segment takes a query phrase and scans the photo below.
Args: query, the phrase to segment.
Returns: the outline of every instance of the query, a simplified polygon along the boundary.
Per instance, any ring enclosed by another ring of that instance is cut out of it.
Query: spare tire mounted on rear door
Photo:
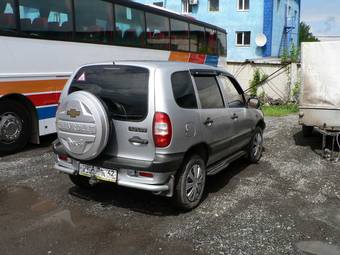
[[[67,96],[62,102],[58,109],[56,117],[56,124],[58,137],[60,141],[64,146],[68,154],[73,157],[80,160],[90,160],[95,158],[103,151],[107,144],[110,131],[108,117],[105,108],[99,99],[94,95],[86,91],[77,91]]]

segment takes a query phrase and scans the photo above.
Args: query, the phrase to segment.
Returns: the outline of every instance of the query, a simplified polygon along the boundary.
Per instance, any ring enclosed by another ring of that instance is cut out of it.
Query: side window
[[[123,45],[142,47],[145,45],[145,25],[144,12],[140,10],[120,5],[115,5],[115,20],[116,24],[115,42],[119,44],[125,44]]]
[[[172,50],[189,51],[189,27],[188,23],[174,19],[171,19],[171,48]]]
[[[206,32],[207,48],[207,53],[210,54],[216,55],[217,53],[217,32],[214,30],[206,28]]]
[[[111,3],[104,1],[82,0],[75,0],[75,9],[76,31],[76,38],[79,40],[93,42],[101,42],[106,43],[111,42],[112,38],[113,30],[113,6]]]
[[[0,0],[0,30],[8,31],[17,29],[16,28],[16,17],[14,9],[14,0]]]
[[[205,29],[204,27],[192,24],[190,24],[190,50],[193,52],[204,53],[206,52],[205,35]]]
[[[197,103],[195,93],[190,74],[188,71],[180,71],[182,72],[177,72],[172,74],[171,78],[173,94],[176,102],[180,107],[190,109],[197,109]]]
[[[220,74],[219,79],[222,85],[221,88],[228,102],[229,107],[232,108],[236,108],[245,107],[245,105],[243,97],[241,94],[239,94],[234,85],[231,79],[231,78],[221,75]]]
[[[71,0],[56,1],[52,0],[39,1],[33,0],[19,0],[19,8],[20,16],[21,32],[31,35],[36,36],[46,37],[60,39],[71,39],[73,27],[72,26],[72,5]]]
[[[215,76],[196,76],[194,77],[199,96],[200,101],[203,109],[220,108],[224,108],[224,105],[220,90]]]
[[[168,50],[170,45],[169,18],[157,15],[156,14],[146,13],[146,26],[147,42],[148,46],[152,48],[159,49]]]
[[[227,43],[226,34],[221,32],[218,32],[217,36],[218,40],[217,43],[218,41],[218,54],[221,56],[226,56],[227,54]]]

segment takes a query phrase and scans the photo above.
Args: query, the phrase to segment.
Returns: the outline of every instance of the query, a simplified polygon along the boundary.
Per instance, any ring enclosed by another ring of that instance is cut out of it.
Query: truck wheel
[[[260,159],[262,157],[263,147],[263,131],[260,127],[256,127],[252,138],[248,148],[248,153],[247,157],[250,162],[253,163],[257,163]]]
[[[91,189],[94,187],[89,184],[89,178],[85,177],[86,176],[76,175],[69,175],[69,177],[73,184],[74,184],[79,187],[83,189]]]
[[[27,143],[31,135],[31,127],[30,114],[23,105],[13,100],[5,99],[0,101],[0,153],[11,153],[16,152],[22,149]]]
[[[313,132],[314,127],[313,126],[309,126],[303,125],[302,127],[302,131],[303,137],[311,137]]]
[[[205,163],[201,157],[197,155],[193,155],[187,160],[185,162],[182,168],[179,173],[178,179],[175,188],[175,203],[177,207],[183,210],[190,210],[196,207],[201,201],[203,194],[205,186],[206,176],[206,170]]]

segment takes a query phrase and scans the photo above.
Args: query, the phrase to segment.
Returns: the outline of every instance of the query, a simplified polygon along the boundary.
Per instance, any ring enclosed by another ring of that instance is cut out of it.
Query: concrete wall
[[[262,87],[258,89],[258,96],[263,92],[269,97],[273,99],[281,99],[284,101],[291,100],[291,91],[297,82],[300,81],[300,67],[296,64],[292,64],[286,68],[284,68],[279,71],[279,69],[283,67],[281,63],[248,63],[232,62],[228,62],[226,69],[235,76],[240,83],[243,89],[245,90],[249,88],[250,81],[253,79],[253,75],[256,69],[258,68],[262,74],[270,75],[277,71],[278,72],[270,78],[268,80]]]

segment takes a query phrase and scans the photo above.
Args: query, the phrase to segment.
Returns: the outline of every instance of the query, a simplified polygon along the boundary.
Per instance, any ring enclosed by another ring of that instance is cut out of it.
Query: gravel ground
[[[327,255],[340,254],[340,163],[330,163],[320,157],[321,137],[317,135],[307,139],[303,138],[295,116],[280,118],[267,118],[267,128],[265,132],[265,152],[259,164],[249,165],[242,160],[238,160],[218,175],[208,178],[208,186],[203,203],[196,210],[186,213],[181,213],[172,208],[169,199],[152,195],[147,192],[105,185],[101,185],[92,191],[85,192],[73,186],[66,175],[60,174],[53,170],[53,158],[49,144],[54,137],[45,138],[41,146],[32,146],[25,151],[14,155],[0,157],[0,254],[189,254],[308,254]]]

